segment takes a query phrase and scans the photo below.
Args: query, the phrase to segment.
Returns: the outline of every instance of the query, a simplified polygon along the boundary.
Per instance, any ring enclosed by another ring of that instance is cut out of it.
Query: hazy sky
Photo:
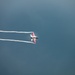
[[[34,31],[39,38],[36,45],[23,43],[7,42],[0,41],[0,75],[75,75],[75,1],[73,0],[35,0],[0,0],[0,30],[7,30],[30,31]],[[0,38],[7,38],[22,39],[29,40],[29,35],[23,34],[6,34],[0,33]]]

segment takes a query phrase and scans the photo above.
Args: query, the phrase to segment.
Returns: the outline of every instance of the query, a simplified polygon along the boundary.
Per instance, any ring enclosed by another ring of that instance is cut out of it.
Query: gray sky
[[[38,1],[32,0],[1,0],[0,3],[0,30],[12,30],[34,31],[39,38],[36,45],[23,43],[7,42],[0,41],[0,74],[3,75],[41,75],[75,75],[75,7],[75,1],[73,0],[36,0]],[[19,34],[6,34],[0,33],[0,38],[7,38],[22,39],[29,40],[29,35]]]

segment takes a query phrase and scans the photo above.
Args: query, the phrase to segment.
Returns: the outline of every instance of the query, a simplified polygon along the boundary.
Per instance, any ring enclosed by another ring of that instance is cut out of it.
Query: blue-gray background
[[[28,31],[33,31],[39,36],[39,40],[38,40],[36,45],[23,43],[7,42],[0,41],[0,75],[75,75],[75,1],[73,0],[0,0],[0,30],[9,30]],[[19,34],[8,34],[0,33],[0,38],[7,38],[22,39],[29,40],[29,35]]]

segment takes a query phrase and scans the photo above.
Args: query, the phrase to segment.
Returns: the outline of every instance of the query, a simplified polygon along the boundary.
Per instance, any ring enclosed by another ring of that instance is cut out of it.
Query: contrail
[[[33,42],[21,40],[9,39],[4,39],[0,38],[1,41],[8,41],[17,42],[28,43],[35,44]]]
[[[1,33],[33,33],[31,30],[31,32],[19,31],[8,31],[0,30]]]

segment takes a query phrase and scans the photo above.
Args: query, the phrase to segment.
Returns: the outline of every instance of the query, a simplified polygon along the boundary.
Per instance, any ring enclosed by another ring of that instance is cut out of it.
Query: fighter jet
[[[36,43],[36,41],[38,38],[33,31],[30,35],[31,39],[31,40],[35,45]]]

